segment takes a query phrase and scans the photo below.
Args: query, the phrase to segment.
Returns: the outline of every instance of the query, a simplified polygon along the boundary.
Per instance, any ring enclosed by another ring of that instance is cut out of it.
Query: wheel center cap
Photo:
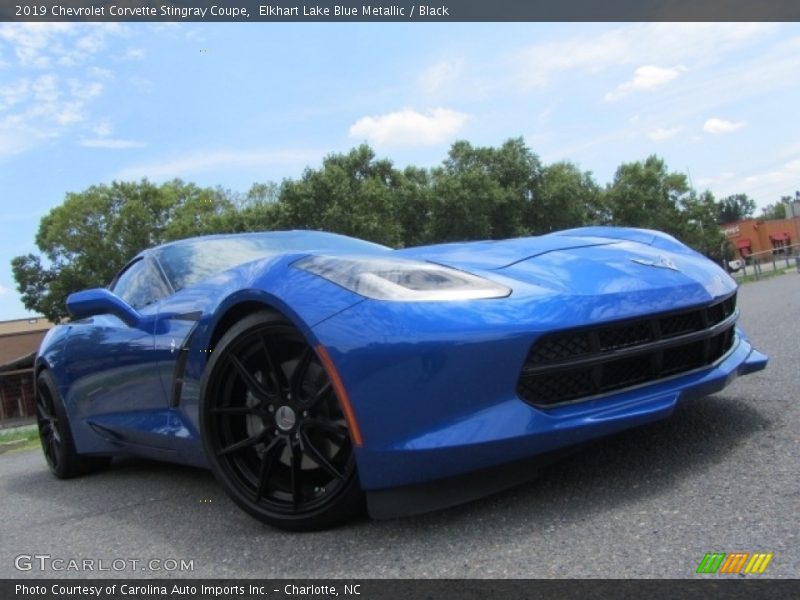
[[[278,428],[284,431],[292,430],[297,420],[296,414],[292,408],[284,404],[283,406],[279,407],[275,414],[275,421]]]

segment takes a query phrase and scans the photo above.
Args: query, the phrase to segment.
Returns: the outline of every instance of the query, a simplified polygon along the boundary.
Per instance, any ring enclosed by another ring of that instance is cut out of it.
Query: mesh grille
[[[709,331],[736,313],[736,299],[734,295],[724,300],[708,306],[585,329],[562,332],[543,336],[531,348],[518,385],[518,393],[526,402],[539,406],[552,406],[657,380],[713,364],[732,347],[734,339],[734,327],[732,323],[723,330]],[[691,340],[680,344],[679,336],[691,336]],[[673,339],[673,344],[666,347],[658,343]],[[697,335],[707,331],[708,336]]]

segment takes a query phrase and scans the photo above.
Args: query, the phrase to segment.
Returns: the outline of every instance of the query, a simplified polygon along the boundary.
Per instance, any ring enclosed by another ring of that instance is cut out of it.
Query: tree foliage
[[[116,273],[131,257],[147,247],[170,240],[224,229],[224,214],[233,210],[233,205],[221,191],[202,188],[176,180],[158,186],[145,180],[137,183],[123,182],[92,186],[83,192],[67,194],[65,201],[42,218],[36,237],[36,243],[46,259],[32,254],[12,259],[12,269],[24,306],[56,322],[65,316],[64,300],[69,293],[86,288],[107,285]]]
[[[307,168],[300,178],[279,183],[256,183],[244,194],[217,188],[204,188],[177,180],[157,185],[146,180],[93,186],[79,193],[71,193],[41,220],[35,242],[42,253],[15,257],[11,265],[24,306],[55,321],[65,316],[64,299],[72,291],[107,284],[130,257],[143,249],[170,240],[216,232],[235,232],[298,228],[328,230],[396,247],[470,239],[494,239],[537,234],[589,224],[627,225],[662,230],[672,234],[707,255],[714,256],[720,252],[721,236],[717,223],[722,214],[751,214],[755,205],[744,195],[731,196],[719,204],[708,191],[698,195],[682,173],[670,172],[663,160],[653,155],[644,161],[621,164],[611,183],[602,189],[590,175],[568,161],[545,165],[520,137],[494,147],[475,146],[466,141],[454,142],[442,163],[435,168],[397,167],[388,159],[377,157],[373,149],[365,144],[344,153],[329,154],[318,168]]]
[[[736,194],[726,197],[719,201],[718,208],[718,223],[724,224],[746,219],[752,216],[755,211],[756,207],[755,201],[744,194]]]
[[[766,205],[762,210],[761,218],[765,220],[773,220],[784,219],[791,214],[789,207],[794,198],[790,196],[783,196],[780,201],[775,203]]]

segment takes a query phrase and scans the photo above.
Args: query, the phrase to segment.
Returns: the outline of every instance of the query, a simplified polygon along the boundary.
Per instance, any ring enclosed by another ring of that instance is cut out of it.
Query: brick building
[[[776,254],[797,253],[797,246],[800,242],[800,216],[790,218],[766,221],[757,219],[747,219],[722,225],[721,229],[731,244],[736,253],[736,258],[746,258],[753,254],[772,252]]]
[[[28,318],[0,322],[0,425],[11,424],[35,415],[35,406],[33,392],[33,365],[36,352],[43,337],[52,324],[43,317]]]

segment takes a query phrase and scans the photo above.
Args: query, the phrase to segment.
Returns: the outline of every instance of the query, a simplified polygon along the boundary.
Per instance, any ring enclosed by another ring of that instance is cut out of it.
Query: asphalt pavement
[[[654,578],[693,577],[706,552],[768,552],[774,555],[762,577],[800,578],[800,320],[800,274],[788,274],[744,285],[740,291],[741,322],[758,348],[771,356],[767,370],[737,380],[722,393],[680,406],[670,419],[600,441],[585,450],[542,471],[533,482],[493,497],[439,513],[388,521],[361,520],[333,530],[307,534],[286,534],[261,525],[233,505],[207,471],[147,461],[120,461],[103,473],[65,482],[52,478],[39,451],[8,452],[0,456],[0,577],[109,577],[420,578],[571,577]],[[180,561],[191,562],[191,570],[180,571]],[[96,569],[87,571],[84,558]]]

